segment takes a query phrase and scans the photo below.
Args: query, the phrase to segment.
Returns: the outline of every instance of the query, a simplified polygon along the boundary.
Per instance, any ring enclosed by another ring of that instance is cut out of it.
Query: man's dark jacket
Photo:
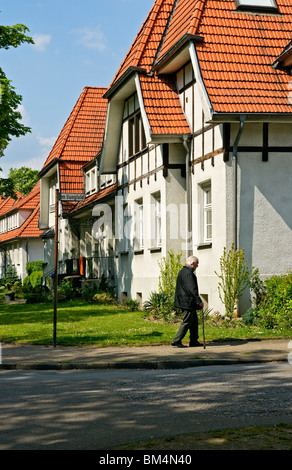
[[[174,305],[176,308],[180,308],[184,310],[200,310],[202,307],[198,304],[203,303],[199,295],[198,289],[198,285],[196,276],[190,266],[186,265],[181,270],[178,275],[177,279]]]

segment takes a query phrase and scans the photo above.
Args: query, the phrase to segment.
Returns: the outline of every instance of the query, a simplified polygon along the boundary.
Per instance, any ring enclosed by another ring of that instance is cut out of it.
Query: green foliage
[[[252,301],[255,308],[258,308],[260,304],[264,298],[266,294],[266,290],[264,281],[260,279],[259,270],[254,268],[251,274],[249,283],[253,296]]]
[[[46,302],[48,299],[48,293],[46,288],[43,284],[43,273],[42,269],[43,261],[36,261],[32,262],[28,262],[26,265],[26,270],[28,275],[24,278],[23,283],[23,289],[24,297],[27,303],[32,304],[30,303]]]
[[[114,301],[113,297],[112,296],[109,292],[101,292],[103,293],[98,293],[93,296],[93,301],[97,303],[97,304],[108,305],[113,303]]]
[[[259,325],[263,326],[266,328],[292,328],[292,271],[284,275],[275,275],[265,281],[266,294],[263,298],[258,308],[259,321]]]
[[[13,137],[19,137],[31,131],[29,127],[25,126],[20,122],[22,117],[19,111],[19,106],[22,101],[22,96],[15,92],[15,88],[11,85],[11,81],[7,79],[7,78],[4,72],[0,67],[0,157],[4,156],[4,150]],[[4,26],[0,25],[0,49],[9,49],[11,46],[15,48],[24,43],[34,43],[32,38],[26,35],[29,30],[24,24],[17,24],[13,26]],[[8,179],[0,179],[0,193],[6,197],[11,196],[16,198],[12,181],[9,177]]]
[[[30,277],[30,281],[33,289],[35,289],[42,286],[42,282],[43,272],[41,271],[33,271],[29,277]]]
[[[42,268],[44,261],[35,261],[31,262],[27,262],[26,265],[26,271],[29,277],[34,271],[42,271]]]
[[[19,191],[24,196],[30,193],[33,188],[39,179],[37,170],[33,170],[27,167],[23,167],[16,169],[10,168],[9,175],[8,173],[8,178],[12,180],[15,190]]]
[[[159,318],[161,317],[161,313],[166,305],[168,304],[168,296],[165,292],[159,293],[155,292],[151,292],[149,298],[143,305],[144,310],[150,314],[155,318]]]
[[[58,292],[57,290],[58,296],[58,301],[62,302],[63,301],[67,301],[72,299],[75,297],[76,297],[75,291],[73,287],[72,282],[71,280],[67,279],[68,280],[63,280],[58,287]]]
[[[167,257],[163,257],[159,263],[160,271],[158,290],[158,292],[152,292],[148,300],[144,303],[143,307],[147,314],[152,316],[155,318],[162,318],[167,322],[175,320],[180,314],[178,310],[174,308],[174,302],[176,285],[177,275],[183,266],[181,262],[182,252],[176,253],[169,251]]]
[[[177,275],[183,266],[181,262],[182,253],[174,253],[173,251],[169,251],[167,257],[163,257],[161,261],[158,263],[160,268],[159,285],[159,293],[165,293],[169,298],[170,303],[173,305],[175,292]]]
[[[249,308],[242,317],[242,320],[245,325],[249,326],[253,326],[257,325],[259,321],[259,317],[258,310],[257,308]]]
[[[215,271],[220,280],[218,284],[219,296],[226,309],[226,315],[231,319],[233,315],[239,298],[243,293],[244,290],[249,284],[251,272],[247,265],[247,260],[244,259],[244,250],[234,250],[234,243],[228,252],[225,246],[224,252],[220,260],[220,275]]]
[[[10,290],[15,292],[20,286],[21,285],[21,281],[17,273],[16,269],[14,265],[9,265],[6,271],[6,275],[3,279],[3,284],[5,285],[6,291],[10,291]]]

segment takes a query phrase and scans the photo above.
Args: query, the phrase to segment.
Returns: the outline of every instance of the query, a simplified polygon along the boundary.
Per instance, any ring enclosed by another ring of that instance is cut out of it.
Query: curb
[[[231,365],[242,364],[242,365],[253,364],[260,364],[283,363],[287,362],[287,359],[280,359],[274,360],[270,359],[197,359],[199,360],[179,361],[131,362],[109,362],[87,363],[24,363],[0,364],[0,370],[33,370],[48,371],[53,370],[57,371],[80,370],[110,370],[114,369],[137,370],[158,370],[181,369],[206,366]]]

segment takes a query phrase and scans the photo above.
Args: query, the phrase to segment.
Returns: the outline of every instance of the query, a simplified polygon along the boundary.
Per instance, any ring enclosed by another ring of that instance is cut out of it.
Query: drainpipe
[[[183,145],[185,149],[186,153],[186,199],[187,203],[186,218],[186,254],[187,254],[186,258],[187,258],[191,255],[190,251],[191,251],[189,246],[190,240],[189,242],[188,236],[191,230],[192,223],[191,218],[191,210],[192,204],[190,189],[191,188],[190,181],[190,155],[189,140],[189,136],[185,135],[183,137]]]
[[[238,239],[238,224],[237,220],[238,216],[238,200],[237,202],[238,194],[238,148],[239,142],[243,132],[246,118],[246,115],[240,115],[240,124],[239,128],[233,147],[233,168],[234,190],[234,247],[237,251]]]

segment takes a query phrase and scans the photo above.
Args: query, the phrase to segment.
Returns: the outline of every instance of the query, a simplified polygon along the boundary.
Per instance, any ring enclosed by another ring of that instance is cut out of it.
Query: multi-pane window
[[[135,208],[135,215],[136,219],[135,221],[136,229],[135,244],[137,249],[143,249],[144,247],[144,214],[143,201],[139,200],[135,202],[136,207]]]
[[[7,218],[7,231],[9,231],[13,230],[19,226],[19,215],[20,214],[16,213]]]
[[[204,195],[204,241],[207,242],[212,240],[212,200],[211,185],[209,185],[203,187]]]
[[[195,78],[192,63],[190,62],[187,64],[177,72],[177,85],[179,92],[180,93],[190,86],[195,83]]]
[[[161,203],[161,199],[160,192],[158,193],[153,195],[154,207],[153,230],[154,245],[157,247],[161,247],[162,243],[162,224]]]
[[[86,189],[86,195],[89,195],[97,191],[97,184],[96,167],[86,172],[85,179],[87,180],[85,181]]]
[[[6,232],[7,230],[7,219],[5,218],[1,220],[0,221],[0,232],[1,234]]]
[[[146,140],[145,133],[140,110],[139,105],[137,94],[130,97],[125,103],[124,110],[124,121],[128,126],[128,153],[129,157],[136,154],[145,148],[146,148]]]
[[[57,178],[56,176],[52,178],[49,183],[50,203],[50,212],[54,212],[55,208],[56,193],[57,183]]]

